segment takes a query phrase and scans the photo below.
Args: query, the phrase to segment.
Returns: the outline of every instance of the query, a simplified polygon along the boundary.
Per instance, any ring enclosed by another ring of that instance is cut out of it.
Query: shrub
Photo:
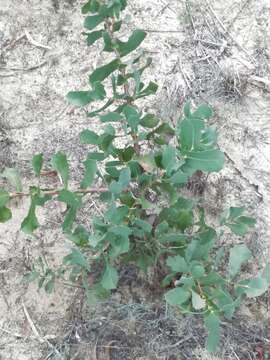
[[[46,168],[57,172],[61,183],[58,189],[48,189],[41,186],[44,161],[42,153],[35,155],[32,160],[34,175],[39,178],[39,186],[31,186],[28,192],[24,192],[17,170],[9,168],[2,175],[16,191],[0,190],[0,222],[6,222],[13,216],[8,206],[10,199],[29,195],[31,203],[28,213],[21,225],[22,231],[31,236],[39,226],[35,209],[51,201],[65,202],[67,210],[62,225],[63,232],[73,245],[71,253],[64,257],[62,266],[58,269],[51,269],[40,257],[26,277],[29,281],[37,280],[39,288],[43,287],[48,293],[52,292],[58,280],[70,281],[84,287],[88,302],[92,303],[109,295],[110,291],[117,288],[118,276],[117,266],[124,263],[133,263],[146,273],[149,267],[162,266],[166,268],[167,274],[161,283],[167,303],[178,308],[182,313],[201,315],[208,331],[207,349],[214,352],[218,347],[221,315],[231,319],[235,311],[245,297],[251,298],[262,295],[268,288],[270,280],[270,266],[266,266],[262,274],[250,279],[237,278],[242,265],[251,258],[251,253],[243,241],[233,247],[219,246],[218,241],[225,227],[241,238],[255,223],[254,219],[244,214],[244,208],[232,207],[221,215],[220,225],[216,229],[208,224],[202,201],[196,197],[184,198],[183,191],[192,175],[198,172],[212,173],[220,171],[224,163],[224,154],[218,149],[216,128],[208,125],[208,121],[213,115],[210,106],[203,104],[193,110],[189,102],[184,106],[183,115],[176,126],[138,107],[138,100],[154,95],[159,87],[153,82],[145,84],[142,79],[144,71],[151,65],[151,58],[145,59],[143,52],[137,50],[146,36],[145,31],[135,29],[125,42],[116,37],[122,26],[121,14],[126,8],[126,0],[90,0],[81,8],[85,16],[84,26],[88,31],[84,33],[88,46],[103,40],[103,51],[111,58],[105,64],[95,69],[89,77],[89,90],[68,92],[67,99],[71,104],[87,108],[95,102],[104,102],[102,106],[87,113],[88,118],[98,117],[103,127],[99,134],[86,128],[80,135],[80,143],[95,146],[96,151],[90,151],[83,163],[85,169],[83,179],[76,190],[70,188],[69,162],[65,154],[61,152],[54,154]],[[76,212],[84,206],[85,194],[100,192],[99,199],[107,205],[103,216],[93,218],[90,231],[77,222]],[[89,276],[97,266],[101,270],[99,275],[95,272],[93,284],[89,285]],[[102,188],[91,187],[100,178],[103,184]],[[228,266],[224,271],[224,263],[228,258]],[[116,144],[121,136],[121,145]]]

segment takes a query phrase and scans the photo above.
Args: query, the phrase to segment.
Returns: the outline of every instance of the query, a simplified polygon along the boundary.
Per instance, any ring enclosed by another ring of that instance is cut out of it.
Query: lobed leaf
[[[210,313],[204,316],[204,323],[208,331],[208,334],[206,343],[206,347],[209,352],[215,352],[217,351],[220,339],[220,320],[218,316],[214,313]]]
[[[52,167],[56,170],[60,177],[62,182],[63,182],[65,188],[67,188],[68,184],[69,176],[69,168],[67,158],[65,154],[61,152],[57,152],[52,158],[51,161]]]
[[[81,189],[85,189],[91,185],[92,185],[93,182],[96,174],[97,168],[96,162],[95,160],[87,159],[87,160],[83,162],[85,168],[85,172],[84,177],[80,185]]]

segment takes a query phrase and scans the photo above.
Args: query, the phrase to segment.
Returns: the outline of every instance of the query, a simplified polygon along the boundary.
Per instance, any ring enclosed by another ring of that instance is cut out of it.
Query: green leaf
[[[191,269],[192,277],[195,279],[199,279],[205,276],[205,270],[203,266],[196,264],[194,267],[193,265]]]
[[[166,262],[167,266],[170,267],[173,272],[181,272],[179,273],[187,272],[188,270],[188,266],[184,258],[178,255],[179,256],[172,257],[168,257],[167,261]]]
[[[142,229],[144,233],[150,234],[152,232],[152,228],[151,224],[146,221],[145,221],[141,219],[137,218],[134,222],[134,225],[137,226]]]
[[[94,160],[101,161],[105,160],[107,156],[105,153],[97,152],[90,152],[89,154],[88,152],[88,157],[86,158]]]
[[[242,245],[237,245],[233,247],[230,251],[230,253],[228,269],[229,276],[232,278],[236,276],[236,275],[239,271],[243,263],[248,261],[251,257],[252,255],[249,249],[244,244]]]
[[[68,209],[63,223],[62,228],[65,233],[70,231],[73,223],[74,222],[76,217],[76,213],[78,209],[81,205],[81,197],[75,193],[71,192],[67,190],[63,190],[59,193],[58,200],[59,201],[61,201],[67,204]]]
[[[90,235],[89,232],[82,226],[80,225],[76,227],[76,229],[70,234],[68,234],[68,238],[72,241],[78,246],[81,247],[89,245],[89,239]]]
[[[28,214],[23,221],[21,225],[21,230],[25,233],[30,235],[34,234],[33,233],[39,226],[38,220],[35,213],[36,207],[35,201],[32,199],[30,207]]]
[[[66,203],[69,207],[78,208],[81,206],[81,197],[75,193],[69,191],[65,189],[60,192],[57,199],[62,202]]]
[[[192,305],[195,310],[200,310],[205,308],[206,304],[205,298],[204,300],[198,293],[197,293],[193,291],[192,292]]]
[[[100,120],[103,122],[115,122],[122,121],[124,119],[122,115],[116,112],[111,112],[105,115],[101,115],[100,117]]]
[[[119,176],[118,182],[114,181],[110,184],[110,191],[115,194],[119,194],[126,188],[127,188],[130,182],[131,178],[131,172],[129,167],[122,169]]]
[[[17,169],[13,168],[6,168],[2,174],[2,177],[6,178],[11,185],[15,187],[16,191],[21,192],[22,190],[22,185],[19,173],[18,173]]]
[[[61,180],[63,183],[65,188],[67,188],[68,184],[69,176],[69,168],[66,155],[60,151],[53,156],[51,160],[52,166],[57,172],[60,176]]]
[[[90,266],[86,258],[82,253],[82,252],[77,249],[72,249],[72,252],[68,255],[63,258],[63,264],[66,265],[76,265],[89,271],[90,271]]]
[[[10,197],[8,192],[2,189],[0,189],[0,208],[5,206],[9,200]]]
[[[38,220],[36,216],[36,207],[39,206],[43,206],[47,201],[51,199],[51,196],[47,195],[41,196],[41,193],[39,188],[35,187],[31,187],[30,190],[31,198],[31,202],[29,210],[27,215],[24,219],[21,225],[21,230],[27,234],[32,235],[33,233],[39,226]]]
[[[113,204],[107,211],[104,215],[105,219],[110,222],[111,222],[116,225],[119,225],[124,219],[128,214],[129,210],[130,209],[126,206],[123,206],[117,207]]]
[[[152,82],[150,82],[148,86],[141,91],[136,98],[138,99],[144,97],[151,95],[156,94],[156,93],[158,89],[158,85],[156,83]]]
[[[95,160],[87,159],[87,160],[83,162],[85,168],[85,172],[84,177],[80,185],[81,189],[85,189],[90,186],[93,182],[96,174],[97,168],[96,162]]]
[[[88,30],[92,30],[101,23],[103,22],[104,18],[103,16],[98,15],[94,15],[92,16],[87,16],[85,19],[84,23],[84,27],[88,29]]]
[[[195,170],[199,170],[209,172],[216,172],[220,171],[223,167],[224,161],[224,153],[219,150],[205,150],[203,151],[192,151],[187,153],[186,156],[186,165],[191,168]]]
[[[244,208],[240,208],[232,207],[228,211],[224,212],[224,213],[221,220],[221,224],[226,226],[230,228],[231,231],[235,234],[239,236],[244,236],[248,231],[250,227],[254,227],[256,221],[254,218],[242,215],[244,211]]]
[[[121,57],[128,55],[129,53],[133,51],[142,43],[146,36],[146,32],[145,32],[141,30],[135,30],[129,38],[127,42],[123,42],[119,41],[117,42],[118,48],[117,48],[119,53]]]
[[[107,265],[101,281],[101,285],[106,289],[109,290],[115,289],[117,287],[118,279],[119,279],[117,271],[115,268],[109,265]]]
[[[160,121],[154,114],[147,114],[141,119],[140,120],[140,125],[146,128],[153,128],[157,126]]]
[[[121,170],[118,182],[121,186],[123,190],[124,189],[129,185],[131,178],[131,173],[129,168],[128,167]]]
[[[206,347],[209,352],[216,352],[218,348],[220,340],[220,320],[218,316],[214,313],[211,313],[204,316],[204,323],[208,331],[208,335],[206,343]]]
[[[166,169],[168,176],[170,176],[172,171],[174,168],[176,164],[176,148],[170,145],[166,145],[168,146],[165,146],[162,155],[162,165],[164,169]]]
[[[263,271],[262,276],[264,278],[268,281],[269,284],[270,282],[270,263],[268,263],[265,267]]]
[[[92,92],[90,91],[72,91],[67,94],[67,100],[68,100],[70,104],[78,106],[84,106],[88,104],[93,101]]]
[[[94,70],[94,72],[90,75],[89,79],[91,84],[92,84],[98,81],[102,81],[106,78],[116,70],[118,69],[120,65],[120,62],[117,58],[109,63]]]
[[[97,145],[99,144],[99,136],[94,132],[90,130],[86,129],[87,130],[83,130],[80,134],[80,141],[82,144],[86,144]]]
[[[195,150],[193,149],[198,149],[200,142],[202,129],[204,128],[204,125],[202,121],[194,119],[186,119],[181,122],[180,127],[180,140],[181,150],[187,152]]]
[[[32,160],[32,164],[34,171],[35,174],[38,178],[40,175],[43,163],[43,154],[38,154],[34,156],[33,156]]]
[[[179,170],[173,174],[170,178],[170,181],[175,185],[179,185],[188,183],[187,182],[189,177],[188,174],[185,173],[181,170]]]
[[[86,35],[87,45],[90,46],[95,43],[95,42],[101,38],[102,38],[103,32],[103,30],[98,30],[100,31],[94,31],[90,33],[84,34]]]
[[[190,297],[191,296],[190,292],[182,288],[178,287],[169,291],[165,294],[165,298],[167,303],[173,306],[180,305],[181,305],[187,301]]]
[[[82,14],[87,14],[89,12],[94,13],[98,12],[100,5],[99,1],[97,0],[89,0],[82,8]]]
[[[47,294],[51,294],[53,291],[55,287],[55,277],[53,277],[45,284],[44,289],[45,290]]]
[[[202,119],[208,119],[212,117],[213,116],[213,112],[211,108],[206,104],[201,104],[193,114],[192,112],[192,117]]]
[[[186,118],[187,116],[187,118],[191,117],[191,102],[189,101],[185,103],[184,106],[183,111]]]
[[[137,132],[138,131],[138,127],[140,120],[140,116],[137,110],[134,106],[126,105],[123,109],[123,113],[124,113],[128,123],[130,127],[133,132]]]
[[[236,308],[236,304],[229,292],[219,287],[220,288],[213,289],[211,294],[214,301],[218,307],[225,314],[226,318],[231,319]]]
[[[0,207],[0,223],[2,223],[6,222],[12,218],[12,214],[10,210],[10,209],[6,208],[8,207],[2,206],[4,207]]]
[[[248,298],[252,298],[260,296],[265,293],[268,289],[269,288],[269,284],[267,280],[263,277],[256,277],[248,282],[246,286],[245,292]]]

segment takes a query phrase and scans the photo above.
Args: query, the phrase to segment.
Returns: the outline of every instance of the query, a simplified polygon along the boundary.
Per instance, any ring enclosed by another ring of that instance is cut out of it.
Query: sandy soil
[[[150,31],[143,47],[154,59],[153,67],[146,74],[160,85],[158,98],[147,104],[163,116],[174,122],[181,112],[181,107],[185,99],[191,98],[194,103],[209,102],[215,109],[214,121],[220,132],[220,146],[226,153],[226,167],[219,175],[210,175],[205,192],[209,212],[215,214],[228,205],[246,205],[257,220],[256,229],[247,239],[255,258],[255,268],[263,266],[270,255],[269,237],[270,233],[270,121],[270,0],[214,0],[209,7],[207,0],[147,0],[131,1],[127,12],[132,15],[127,28],[141,27]],[[0,360],[61,359],[132,359],[161,359],[165,360],[200,359],[269,359],[270,319],[268,312],[268,296],[242,308],[233,330],[224,326],[223,351],[217,358],[208,356],[202,349],[203,335],[201,324],[189,319],[176,318],[151,298],[143,281],[129,269],[124,274],[119,295],[115,294],[110,302],[100,305],[96,310],[79,309],[77,291],[58,287],[57,292],[49,297],[36,290],[36,286],[24,284],[21,279],[26,265],[43,252],[52,264],[57,264],[69,246],[58,229],[62,209],[50,208],[40,213],[42,226],[35,239],[28,238],[19,232],[19,225],[27,209],[27,200],[14,203],[14,219],[0,228]],[[87,150],[78,144],[78,134],[82,128],[98,128],[96,120],[89,122],[83,111],[68,105],[64,97],[69,90],[86,87],[87,74],[102,61],[101,44],[88,49],[81,34],[83,19],[78,5],[83,1],[69,0],[0,0],[0,171],[6,166],[17,166],[26,182],[31,178],[28,165],[33,153],[42,151],[47,159],[58,150],[65,150],[73,164],[72,174],[75,182],[79,175],[78,165]],[[34,46],[25,35],[26,32],[43,47]],[[99,205],[88,200],[90,209]],[[265,354],[260,358],[260,350]]]

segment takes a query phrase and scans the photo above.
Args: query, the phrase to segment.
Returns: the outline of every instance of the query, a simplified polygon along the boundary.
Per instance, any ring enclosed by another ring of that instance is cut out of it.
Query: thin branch
[[[86,194],[99,193],[108,191],[108,189],[104,187],[100,187],[102,188],[83,189],[72,191],[73,192],[80,194]],[[12,192],[14,193],[10,193],[9,196],[10,198],[23,197],[27,197],[32,195],[28,192]],[[48,195],[52,196],[59,195],[62,190],[44,190],[43,192],[41,188],[41,190],[44,195]]]
[[[148,29],[143,29],[143,31],[150,33],[180,33],[183,31],[181,30],[164,30]]]

